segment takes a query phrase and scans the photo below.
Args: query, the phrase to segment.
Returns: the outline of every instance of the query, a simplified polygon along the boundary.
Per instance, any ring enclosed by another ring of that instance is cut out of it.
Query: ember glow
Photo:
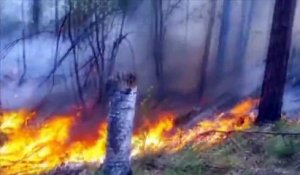
[[[107,130],[107,123],[100,123],[98,126],[97,138],[91,140],[83,138],[74,140],[70,139],[71,132],[73,128],[79,121],[74,116],[53,116],[48,120],[41,122],[36,122],[35,119],[37,114],[23,110],[12,112],[4,112],[0,119],[0,134],[5,135],[6,138],[2,146],[0,144],[0,174],[7,175],[24,174],[28,175],[45,173],[58,166],[68,163],[96,163],[100,164],[104,161]],[[146,154],[158,152],[172,153],[177,151],[189,144],[204,143],[211,145],[218,143],[225,139],[228,135],[227,131],[244,130],[250,128],[254,120],[254,115],[250,111],[257,105],[257,100],[246,100],[235,107],[227,113],[220,114],[209,120],[203,120],[190,129],[180,129],[174,125],[175,115],[172,113],[161,113],[154,122],[149,120],[143,122],[139,128],[134,133],[132,140],[132,157],[140,157]],[[213,132],[215,131],[226,131],[224,132]]]

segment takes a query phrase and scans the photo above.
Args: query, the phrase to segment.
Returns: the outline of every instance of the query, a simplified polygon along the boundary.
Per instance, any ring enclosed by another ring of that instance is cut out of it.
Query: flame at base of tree
[[[92,139],[84,137],[74,140],[70,138],[71,132],[74,126],[78,122],[76,117],[68,116],[55,116],[50,119],[36,125],[32,124],[37,113],[21,110],[13,112],[4,112],[0,119],[0,133],[5,136],[5,140],[0,147],[0,174],[6,175],[23,174],[40,174],[48,171],[63,164],[72,163],[82,163],[95,162],[99,164],[103,162],[105,155],[107,127],[106,123],[100,123],[97,130],[98,132],[97,137]],[[172,113],[161,113],[154,122],[148,120],[143,122],[139,128],[135,132],[132,139],[132,157],[139,157],[144,155],[158,152],[171,153],[178,151],[189,144],[204,143],[209,146],[220,142],[225,139],[228,135],[227,131],[239,131],[249,129],[252,125],[254,121],[254,114],[250,112],[257,103],[257,100],[246,100],[236,106],[227,113],[223,113],[216,116],[212,119],[203,120],[193,127],[189,129],[182,129],[175,127],[175,115]],[[223,132],[213,132],[215,131],[225,131]]]

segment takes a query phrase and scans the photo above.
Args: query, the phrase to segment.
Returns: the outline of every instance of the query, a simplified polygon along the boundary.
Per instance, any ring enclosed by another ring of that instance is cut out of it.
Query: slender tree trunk
[[[113,47],[111,52],[110,55],[108,67],[108,73],[107,77],[108,77],[112,76],[114,69],[116,61],[116,57],[121,43],[124,38],[123,32],[124,30],[126,19],[126,11],[122,13],[122,17],[120,26],[118,36],[115,40],[113,44]]]
[[[205,46],[201,64],[200,68],[200,72],[199,91],[199,97],[202,98],[205,89],[206,83],[206,78],[208,62],[210,50],[211,43],[213,31],[214,21],[215,21],[216,5],[217,1],[215,0],[211,0],[211,6],[209,16],[209,20],[208,25],[207,32],[205,40]]]
[[[105,80],[105,71],[106,73],[105,66],[105,55],[106,47],[105,43],[106,41],[104,32],[105,28],[105,23],[101,22],[101,43],[99,39],[99,35],[98,33],[96,38],[97,40],[97,47],[99,51],[100,55],[100,62],[101,74],[99,78],[99,82],[100,86],[99,93],[100,97],[99,99],[100,101],[98,102],[105,102],[105,92],[104,88]],[[101,44],[101,48],[100,46]]]
[[[190,16],[189,12],[190,8],[190,0],[186,0],[186,7],[185,22],[185,35],[184,40],[185,48],[186,56],[188,56],[188,38],[189,34],[188,36],[189,28]]]
[[[137,91],[135,76],[131,74],[126,75],[122,75],[108,81],[108,90],[110,98],[108,121],[108,135],[106,156],[104,164],[104,175],[127,175],[131,174],[130,162],[131,140],[132,136],[133,124],[135,112],[135,107]]]
[[[236,69],[238,73],[242,73],[245,62],[245,59],[247,48],[248,43],[250,35],[251,26],[253,14],[254,6],[255,1],[253,0],[244,0],[246,1],[242,1],[242,13],[241,24],[240,29],[238,35],[236,49],[237,47],[235,66],[234,68]]]
[[[293,21],[295,13],[296,3],[297,0],[276,0],[274,12],[273,17],[273,21],[268,52],[266,63],[265,73],[263,82],[261,98],[259,106],[259,113],[257,118],[256,123],[263,123],[272,122],[281,119],[281,113],[283,94],[287,71],[291,40]]]
[[[55,31],[58,35],[59,31],[59,5],[58,0],[55,0]]]
[[[153,54],[155,65],[155,74],[157,79],[158,85],[158,96],[161,100],[162,99],[164,95],[164,90],[165,86],[164,79],[163,60],[164,56],[164,45],[165,29],[164,24],[163,5],[163,0],[155,0],[153,1],[154,15],[154,34],[153,39],[154,37],[153,44]]]
[[[24,82],[27,70],[26,55],[26,49],[25,34],[25,23],[22,30],[22,35],[23,39],[22,40],[22,59],[23,67],[23,71],[21,75],[19,80],[18,85],[20,85]],[[24,8],[24,0],[22,0],[22,7],[21,14],[22,12],[22,17],[23,23],[25,19]]]
[[[32,20],[33,22],[32,27],[32,31],[35,33],[39,31],[40,22],[41,16],[41,0],[33,0],[32,5]]]
[[[219,38],[219,42],[217,52],[218,52],[216,62],[216,66],[215,70],[216,80],[217,81],[221,78],[224,72],[225,66],[226,48],[229,31],[229,26],[230,16],[231,6],[232,0],[224,0],[223,8],[222,12],[223,11],[221,22]]]
[[[73,61],[75,77],[75,80],[77,88],[78,95],[81,105],[85,108],[84,92],[82,88],[81,81],[79,73],[78,57],[77,52],[77,48],[76,46],[72,49],[73,57]],[[71,15],[68,19],[68,35],[70,42],[71,45],[74,45],[75,42],[74,41],[72,26],[72,17]],[[69,0],[70,8],[70,12],[74,11],[73,10],[71,6],[71,0]]]

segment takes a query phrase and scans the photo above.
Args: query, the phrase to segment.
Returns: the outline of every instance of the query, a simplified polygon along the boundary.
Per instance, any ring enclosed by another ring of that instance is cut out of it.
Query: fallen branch
[[[226,131],[214,130],[210,130],[212,131],[208,131],[198,134],[198,136],[211,134],[212,133],[222,133],[227,134],[238,133],[255,134],[273,135],[292,136],[300,136],[300,132],[280,132],[264,131],[240,131],[236,130]]]

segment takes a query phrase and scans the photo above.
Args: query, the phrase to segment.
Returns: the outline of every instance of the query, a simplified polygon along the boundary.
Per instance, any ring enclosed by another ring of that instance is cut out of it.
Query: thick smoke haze
[[[78,99],[75,88],[71,56],[64,61],[55,74],[55,82],[48,81],[41,84],[47,77],[54,67],[57,37],[47,32],[53,30],[55,13],[54,1],[42,0],[41,30],[46,32],[25,39],[26,73],[25,80],[20,85],[20,78],[23,72],[23,44],[21,40],[8,49],[8,45],[22,37],[22,29],[28,30],[27,26],[32,23],[30,5],[30,0],[2,0],[0,4],[1,60],[1,107],[5,109],[28,108],[34,107],[45,100],[55,106],[53,111],[65,105],[71,104]],[[222,95],[227,94],[243,99],[249,96],[258,96],[262,80],[272,18],[274,0],[255,0],[250,26],[249,39],[247,46],[242,74],[236,72],[235,62],[239,59],[235,55],[238,50],[238,35],[242,20],[242,0],[232,0],[227,27],[229,32],[225,35],[224,72],[222,78],[216,79],[214,74],[217,60],[223,1],[217,0],[215,19],[212,41],[210,48],[207,78],[208,82],[205,92],[207,103],[212,103]],[[167,93],[182,96],[192,96],[197,92],[202,59],[209,20],[210,0],[182,0],[179,4],[167,18],[166,23],[166,36],[164,46],[164,76],[166,83]],[[114,72],[131,71],[138,73],[139,93],[142,97],[151,88],[157,85],[155,74],[154,60],[152,55],[153,43],[153,10],[150,0],[143,0],[135,10],[127,16],[124,30],[129,33],[127,40],[123,42],[118,53]],[[298,69],[300,63],[299,59],[300,55],[300,9],[298,4],[295,20],[293,40],[293,55],[291,65],[291,74],[299,77],[300,73]],[[288,85],[285,101],[285,110],[294,111],[298,106],[296,104],[298,91]],[[58,52],[60,58],[64,54],[70,45],[68,40],[60,40]],[[83,49],[79,54],[81,65],[91,56],[91,49]],[[64,2],[59,0],[59,17],[64,15]],[[86,98],[93,95],[87,93]]]

